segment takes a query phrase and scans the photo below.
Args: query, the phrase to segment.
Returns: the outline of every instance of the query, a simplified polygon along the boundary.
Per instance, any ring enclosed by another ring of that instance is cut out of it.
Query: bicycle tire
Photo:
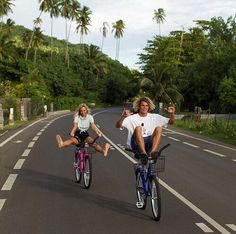
[[[136,205],[139,209],[143,209],[144,210],[146,208],[147,200],[146,194],[145,194],[143,186],[142,178],[139,171],[137,169],[136,171],[136,191],[137,201],[140,203],[142,203],[142,206],[138,207],[136,203]]]
[[[77,166],[75,168],[75,179],[77,183],[80,183],[81,182],[82,174],[80,171],[80,166],[79,153],[76,153],[75,157],[75,161],[77,164]]]
[[[152,211],[154,220],[159,221],[161,217],[161,199],[160,188],[158,180],[156,176],[152,176],[149,181],[150,196]]]
[[[92,163],[90,155],[89,157],[88,155],[85,159],[85,171],[83,173],[83,178],[84,188],[88,189],[90,187],[92,179]]]

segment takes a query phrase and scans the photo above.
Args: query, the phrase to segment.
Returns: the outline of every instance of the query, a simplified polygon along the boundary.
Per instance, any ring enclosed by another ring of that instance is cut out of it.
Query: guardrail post
[[[0,102],[0,129],[2,130],[4,127],[4,123],[3,112],[2,105]]]
[[[9,125],[14,125],[14,109],[12,108],[10,108],[9,122]]]

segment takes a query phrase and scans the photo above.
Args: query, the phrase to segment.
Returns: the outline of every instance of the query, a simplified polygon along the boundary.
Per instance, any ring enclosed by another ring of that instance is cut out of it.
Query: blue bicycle
[[[135,164],[136,186],[137,203],[136,204],[137,208],[141,209],[145,209],[146,207],[147,201],[147,197],[150,197],[153,216],[155,221],[159,221],[161,217],[161,196],[159,183],[158,178],[158,172],[164,171],[164,167],[165,157],[161,154],[163,150],[167,148],[171,144],[167,144],[161,148],[160,149],[156,154],[152,156],[148,156],[147,164],[145,166],[142,162],[146,161],[145,160],[142,155],[136,154],[131,150],[130,149],[126,149],[127,151],[131,151],[135,154],[135,158],[139,159],[137,164]]]

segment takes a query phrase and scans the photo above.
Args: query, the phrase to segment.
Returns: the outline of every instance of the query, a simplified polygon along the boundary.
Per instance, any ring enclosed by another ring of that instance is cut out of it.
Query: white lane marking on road
[[[174,195],[186,205],[194,211],[199,215],[205,220],[213,226],[219,231],[222,233],[226,234],[230,234],[223,226],[218,223],[204,212],[201,210],[187,199],[179,193],[172,188],[162,180],[160,178],[159,180],[160,184],[164,187],[170,192]]]
[[[233,162],[236,162],[236,159],[232,159]]]
[[[28,144],[28,148],[32,148],[34,146],[35,142],[31,142]]]
[[[202,223],[196,223],[196,225],[206,233],[213,233],[213,230],[209,228],[206,224]]]
[[[119,151],[121,153],[128,159],[132,162],[135,163],[137,163],[136,160],[135,160],[126,153],[119,147],[114,143],[107,137],[103,134],[103,136],[112,146],[113,144],[113,147]]]
[[[39,137],[40,136],[36,136],[31,140],[36,141],[37,141]]]
[[[223,226],[218,223],[204,212],[188,200],[183,196],[176,191],[163,181],[164,180],[159,179],[160,184],[164,187],[175,196],[200,216],[209,223],[222,233],[226,234],[230,234]],[[137,162],[122,150],[114,143],[107,137],[103,134],[103,137],[112,145],[122,154],[133,163],[135,163]],[[102,111],[102,112],[95,113],[98,114],[106,111]]]
[[[227,226],[234,231],[236,231],[236,225],[234,224],[226,224],[226,226]]]
[[[173,140],[176,141],[181,141],[179,139],[172,137],[168,137],[168,138]]]
[[[236,148],[234,148],[223,145],[212,142],[199,138],[191,136],[187,134],[180,133],[170,129],[164,128],[164,129],[173,133],[174,132],[176,134],[184,136],[190,138],[204,142],[210,144],[218,146],[224,148],[229,149],[235,151],[236,151]]]
[[[41,130],[40,132],[39,132],[35,135],[38,136],[42,134]]]
[[[43,120],[39,120],[29,125],[23,129],[17,132],[10,137],[8,138],[0,144],[0,147],[4,146],[4,145],[16,136],[28,128],[29,128],[35,124]]]
[[[204,151],[221,157],[227,157],[225,155],[212,151],[207,149],[203,149]]]
[[[12,187],[18,175],[19,174],[10,174],[4,184],[1,190],[3,191],[10,190],[11,190]]]
[[[0,199],[0,211],[1,211],[3,207],[6,200],[7,199]]]
[[[195,148],[199,148],[199,146],[194,145],[187,142],[181,142],[184,144]]]
[[[24,141],[18,140],[16,141],[13,142],[15,143],[22,143]]]
[[[162,133],[162,136],[166,136],[166,135]]]
[[[31,150],[32,149],[27,149],[23,152],[22,157],[27,157],[29,154]]]
[[[162,180],[159,177],[159,180],[160,184],[164,187],[175,196],[200,216],[209,223],[222,233],[226,234],[230,234],[223,226],[218,223],[204,212],[188,200],[187,199],[172,188]],[[136,163],[136,161],[127,154],[114,143],[107,137],[103,134],[103,137],[112,145],[122,154],[133,163]]]
[[[21,169],[25,161],[25,159],[19,159],[15,165],[13,169]]]

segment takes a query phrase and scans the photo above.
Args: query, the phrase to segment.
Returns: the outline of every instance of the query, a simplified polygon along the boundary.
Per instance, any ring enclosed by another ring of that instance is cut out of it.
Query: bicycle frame
[[[149,183],[148,183],[151,176],[157,175],[157,172],[153,171],[152,166],[153,168],[153,162],[152,164],[149,160],[148,165],[148,166],[146,169],[144,165],[139,165],[138,170],[140,173],[141,177],[144,190],[144,192],[146,196],[150,196],[150,192]]]
[[[88,146],[86,142],[84,145],[85,146],[79,147],[77,147],[75,151],[76,151],[75,154],[77,154],[78,152],[79,156],[79,164],[78,166],[80,170],[80,172],[84,172],[85,170],[85,162],[84,164],[86,157],[88,157],[89,156],[88,151]]]

